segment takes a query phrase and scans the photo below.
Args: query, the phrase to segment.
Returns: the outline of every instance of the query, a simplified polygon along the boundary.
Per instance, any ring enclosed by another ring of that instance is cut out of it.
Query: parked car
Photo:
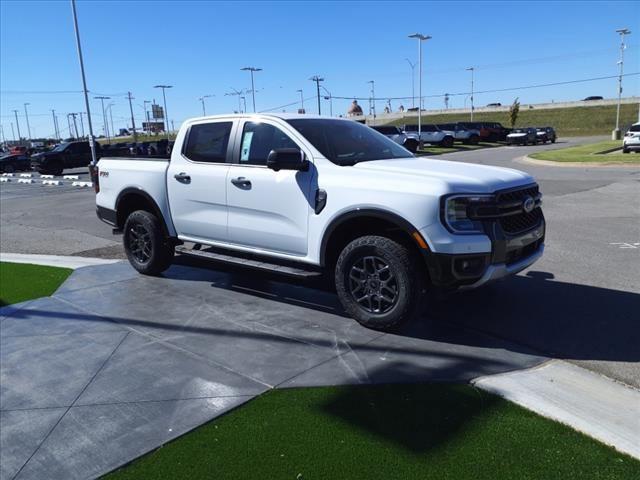
[[[30,159],[27,155],[21,154],[7,154],[0,157],[0,173],[12,173],[18,171],[26,171],[31,170],[31,166]]]
[[[537,137],[540,142],[545,143],[548,141],[552,143],[555,143],[557,139],[556,133],[553,127],[537,127],[536,129]]]
[[[487,107],[498,107],[502,106],[502,104],[498,102],[494,102],[496,103],[491,103],[487,104]]]
[[[396,143],[408,149],[410,152],[415,153],[417,150],[419,143],[417,139],[418,138],[410,137],[399,128],[401,127],[395,126],[386,125],[384,126],[370,126],[370,127],[394,141]]]
[[[57,145],[53,150],[33,155],[31,158],[31,166],[40,173],[59,175],[63,173],[64,169],[88,166],[92,160],[90,146],[88,141],[78,141],[74,142],[68,142]],[[96,152],[100,152],[100,146],[98,142],[95,142]]]
[[[603,100],[603,97],[601,96],[589,96],[585,98],[584,97],[583,101],[588,101]]]
[[[633,151],[637,152],[640,151],[640,122],[632,125],[626,133],[623,139],[623,153],[629,153]]]
[[[538,143],[538,139],[536,129],[529,127],[524,128],[515,128],[512,132],[507,135],[507,143],[510,145],[518,144],[525,145],[532,144],[534,145]]]
[[[480,139],[480,134],[479,130],[475,129],[466,128],[461,125],[454,123],[448,124],[438,124],[437,128],[451,135],[455,140],[460,141],[465,144],[477,144]]]
[[[538,185],[529,174],[509,168],[418,158],[386,137],[361,124],[346,119],[284,114],[225,115],[187,120],[181,125],[171,159],[102,158],[92,170],[98,217],[123,233],[124,250],[132,267],[144,275],[158,275],[172,264],[175,252],[202,261],[222,262],[302,278],[323,276],[334,285],[345,311],[366,327],[387,331],[419,316],[424,292],[437,288],[474,288],[517,273],[537,261],[544,251],[545,225]],[[195,242],[194,248],[182,242]]]
[[[511,131],[511,129],[504,127],[501,123],[497,122],[483,122],[486,128],[490,131],[489,140],[493,142],[500,141],[505,141],[507,136]]]
[[[418,125],[410,124],[412,125],[404,125],[403,131],[409,138],[413,138],[417,143],[421,139],[423,143],[445,147],[449,148],[453,146],[454,142],[454,137],[452,133],[443,131],[433,124],[424,124],[420,126],[420,137],[418,134]]]

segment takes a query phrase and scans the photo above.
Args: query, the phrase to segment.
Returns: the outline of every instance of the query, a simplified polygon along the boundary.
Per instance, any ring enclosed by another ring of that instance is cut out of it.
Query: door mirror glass
[[[267,167],[275,171],[284,170],[288,170],[307,171],[309,167],[309,163],[304,154],[300,149],[294,148],[282,148],[270,150],[267,160]]]

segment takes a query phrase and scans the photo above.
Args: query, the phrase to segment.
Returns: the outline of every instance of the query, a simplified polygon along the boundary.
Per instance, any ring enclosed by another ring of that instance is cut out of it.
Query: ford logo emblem
[[[530,213],[534,210],[535,206],[535,201],[531,196],[527,196],[523,201],[523,209],[525,213]]]

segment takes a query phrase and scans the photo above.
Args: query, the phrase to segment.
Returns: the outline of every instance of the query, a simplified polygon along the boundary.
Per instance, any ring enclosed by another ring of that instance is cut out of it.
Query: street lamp
[[[174,86],[170,85],[156,85],[152,88],[160,88],[162,89],[163,97],[165,124],[165,130],[167,138],[168,141],[169,139],[169,122],[166,103],[166,95],[165,93],[166,89],[172,88]]]
[[[301,89],[295,90],[300,93],[301,104],[301,108],[304,112],[304,105],[303,90]]]
[[[310,80],[316,82],[317,92],[317,93],[318,115],[321,115],[321,111],[320,92],[320,82],[324,82],[324,78],[321,77],[317,75],[314,75],[314,76],[310,78]]]
[[[209,95],[205,95],[201,97],[199,97],[200,102],[201,100],[202,106],[203,116],[206,116],[205,101],[206,98],[209,98],[215,96],[210,94]]]
[[[474,75],[475,67],[469,67],[465,70],[471,72],[471,94],[470,98],[471,104],[471,109],[470,120],[473,121],[474,109]]]
[[[240,69],[243,71],[250,71],[251,81],[252,98],[253,104],[253,110],[254,114],[256,112],[255,97],[254,76],[254,72],[262,71],[262,68],[250,67],[245,67]]]
[[[322,85],[319,86],[329,95],[324,97],[325,100],[329,100],[330,104],[330,116],[333,116],[332,101],[332,96],[331,92]]]
[[[414,33],[416,34],[409,35],[409,38],[414,38],[418,40],[419,64],[419,95],[418,118],[418,131],[419,145],[421,148],[423,144],[421,134],[421,123],[422,101],[422,42],[431,39],[432,37],[428,35],[424,35],[419,33]]]
[[[612,140],[619,140],[621,137],[619,125],[621,100],[622,90],[623,64],[624,60],[624,51],[626,47],[624,40],[625,35],[631,34],[630,30],[626,28],[615,30],[620,36],[621,41],[620,48],[620,59],[618,63],[620,68],[619,70],[618,85],[618,99],[616,117],[616,125],[615,129],[612,133]]]
[[[404,59],[409,63],[412,73],[412,107],[415,107],[415,76],[414,69],[417,63],[413,63],[407,58]]]
[[[24,103],[24,107],[25,115],[28,131],[28,139],[31,140],[31,135],[29,122],[28,115],[27,106],[31,104],[29,103]]]
[[[109,131],[106,114],[105,110],[104,101],[105,100],[111,99],[111,97],[105,96],[98,96],[93,98],[101,100],[102,111],[103,115],[103,126],[105,134],[105,135],[107,137],[107,141],[110,145],[111,141],[110,138]]]

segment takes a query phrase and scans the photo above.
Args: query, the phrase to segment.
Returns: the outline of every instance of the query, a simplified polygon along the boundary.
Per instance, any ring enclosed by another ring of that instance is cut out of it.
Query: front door
[[[235,157],[229,171],[227,186],[227,200],[229,211],[228,233],[230,243],[269,251],[300,255],[307,254],[307,242],[308,220],[315,192],[311,192],[311,181],[316,171],[312,167],[306,172],[300,171],[282,170],[277,172],[267,168],[266,161],[271,150],[281,148],[302,148],[282,128],[268,121],[257,122],[247,121],[239,128],[239,147],[234,152]]]
[[[183,152],[174,152],[167,173],[167,187],[172,219],[179,237],[185,240],[223,242],[227,242],[227,227],[226,180],[230,164],[226,162],[231,150],[229,146],[233,124],[232,120],[222,121],[210,121],[192,125],[185,136]]]

